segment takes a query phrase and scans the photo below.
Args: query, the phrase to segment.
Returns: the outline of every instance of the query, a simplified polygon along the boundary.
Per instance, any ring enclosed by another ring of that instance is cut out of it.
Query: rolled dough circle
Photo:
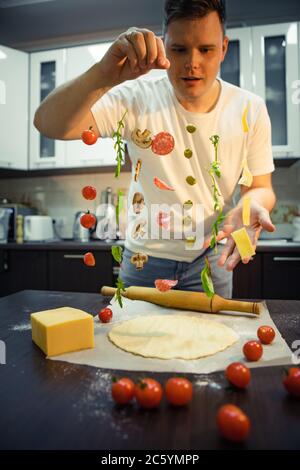
[[[175,315],[151,315],[137,317],[114,326],[108,334],[109,339],[118,347],[125,351],[150,358],[169,359],[184,359],[191,360],[215,354],[229,347],[238,340],[238,336],[232,329],[221,323],[193,316]]]

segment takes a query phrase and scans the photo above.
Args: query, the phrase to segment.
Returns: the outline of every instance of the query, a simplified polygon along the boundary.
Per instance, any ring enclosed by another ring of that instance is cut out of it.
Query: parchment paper
[[[65,361],[76,364],[82,364],[109,369],[160,372],[167,372],[208,374],[217,371],[223,370],[232,362],[240,361],[246,363],[250,367],[260,367],[290,364],[292,353],[273,322],[271,318],[265,303],[263,312],[259,317],[248,314],[244,314],[233,312],[224,312],[217,314],[211,314],[175,309],[166,308],[143,301],[131,300],[123,298],[123,310],[114,299],[110,302],[113,313],[113,321],[108,324],[101,324],[98,317],[94,317],[95,335],[95,348],[61,355],[49,358],[53,360]],[[154,314],[167,315],[173,314],[178,315],[195,316],[223,323],[237,332],[239,339],[236,343],[227,349],[212,356],[193,360],[174,359],[170,360],[147,358],[123,351],[116,346],[108,339],[107,334],[114,325],[137,316]],[[264,346],[264,353],[259,362],[249,362],[245,360],[242,350],[243,346],[246,341],[257,339],[257,328],[261,325],[270,325],[276,330],[276,337],[271,345]]]

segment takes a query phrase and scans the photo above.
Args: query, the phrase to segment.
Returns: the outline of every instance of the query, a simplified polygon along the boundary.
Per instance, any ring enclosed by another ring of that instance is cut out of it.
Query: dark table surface
[[[140,410],[136,404],[121,408],[113,403],[110,393],[111,377],[126,375],[134,380],[143,376],[143,372],[109,370],[45,359],[44,354],[31,342],[30,317],[31,312],[68,305],[96,314],[110,300],[97,294],[41,291],[27,290],[0,299],[0,339],[6,343],[6,364],[0,365],[1,386],[0,391],[0,449],[89,449],[108,450],[123,449],[188,450],[240,448],[251,449],[300,449],[300,401],[287,395],[282,385],[284,367],[272,367],[252,369],[252,381],[246,392],[229,388],[222,372],[206,375],[185,374],[194,383],[194,397],[189,406],[179,409],[171,408],[164,399],[158,410],[148,411]],[[216,411],[221,405],[230,402],[238,405],[250,416],[253,431],[245,444],[229,444],[219,436],[215,422]],[[271,316],[290,347],[300,336],[300,301],[283,301],[273,300],[267,302]],[[151,376],[163,383],[173,374],[152,372]]]

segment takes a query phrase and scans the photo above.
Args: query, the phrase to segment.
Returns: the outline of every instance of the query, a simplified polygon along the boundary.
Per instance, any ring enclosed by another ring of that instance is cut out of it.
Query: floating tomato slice
[[[97,220],[95,216],[88,211],[88,212],[82,215],[80,219],[80,222],[83,227],[88,229],[93,227],[96,223]]]
[[[94,255],[90,252],[87,252],[84,256],[84,262],[86,266],[95,266],[96,262],[95,261]]]
[[[155,154],[160,155],[166,155],[170,153],[171,153],[174,148],[175,144],[173,136],[170,133],[166,132],[159,132],[152,140],[152,150]]]
[[[92,186],[85,186],[84,188],[83,186],[82,193],[83,197],[88,200],[94,200],[96,198],[97,194],[97,189]]]
[[[156,279],[158,280],[155,280],[155,286],[159,291],[164,292],[168,291],[174,287],[178,284],[178,280]]]
[[[88,130],[84,130],[82,133],[81,138],[83,142],[87,145],[92,145],[96,143],[97,139],[97,137],[95,133],[92,129],[93,129],[91,125]]]

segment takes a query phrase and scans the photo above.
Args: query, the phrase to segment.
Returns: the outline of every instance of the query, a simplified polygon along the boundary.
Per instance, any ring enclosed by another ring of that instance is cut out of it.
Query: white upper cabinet
[[[0,46],[0,168],[6,168],[27,170],[28,160],[28,87],[29,61],[28,54],[8,47]]]
[[[297,23],[289,23],[285,24],[266,25],[252,28],[253,52],[254,92],[261,96],[265,99],[272,124],[272,138],[274,157],[300,157],[299,129],[299,104],[293,102],[293,96],[295,93],[295,84],[299,78],[299,66],[298,62],[299,56],[298,29]]]
[[[228,50],[221,68],[220,75],[223,80],[250,91],[253,91],[252,71],[252,53],[251,30],[250,26],[249,27],[241,28],[228,29],[226,33],[229,39],[229,43]]]
[[[48,138],[40,134],[33,125],[33,121],[35,112],[41,102],[53,89],[66,81],[66,77],[65,73],[66,67],[66,49],[55,50],[35,53],[31,53],[30,62],[30,117],[29,134],[30,138],[29,147],[29,165],[30,169],[40,169],[61,168],[65,166],[65,154],[66,146],[65,141],[56,140]]]
[[[80,140],[66,142],[66,167],[80,167],[97,166],[116,165],[116,153],[113,147],[115,142],[110,138],[100,139],[95,144],[90,146],[86,145]],[[67,48],[66,75],[66,80],[68,81],[87,71],[92,66],[102,58],[112,43],[102,43],[86,46]]]

